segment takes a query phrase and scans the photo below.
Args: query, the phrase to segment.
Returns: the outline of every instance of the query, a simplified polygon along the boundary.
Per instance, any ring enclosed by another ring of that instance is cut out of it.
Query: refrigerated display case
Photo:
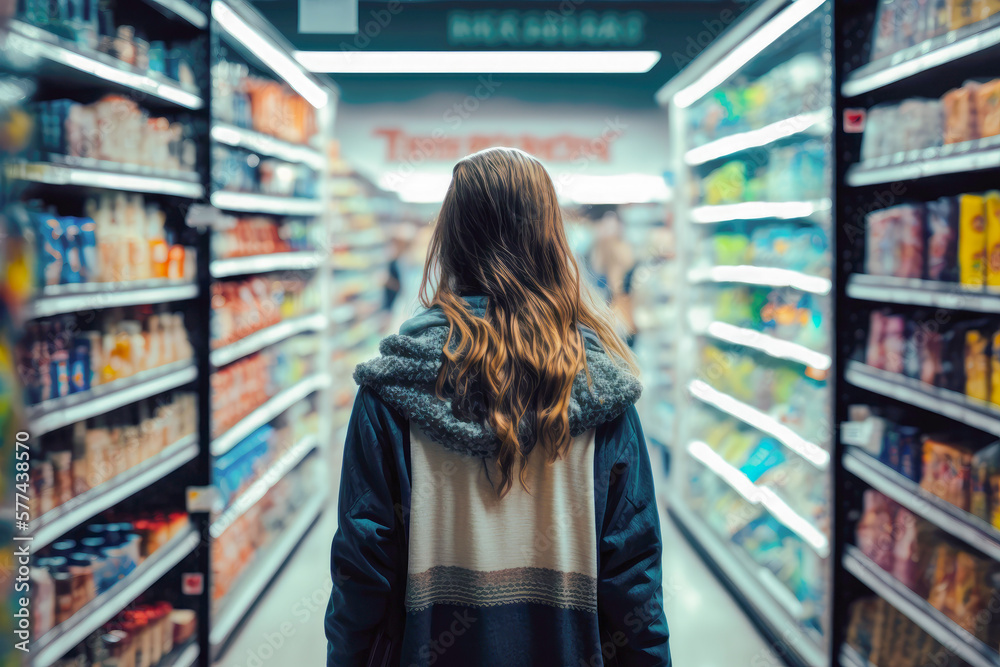
[[[998,664],[1000,589],[1000,368],[1000,294],[1000,120],[1000,5],[979,0],[959,3],[838,3],[834,30],[839,44],[835,72],[837,117],[843,119],[837,134],[837,241],[836,318],[838,323],[836,416],[840,435],[834,459],[837,483],[836,586],[834,653],[843,665],[931,664],[984,667]]]
[[[675,210],[680,268],[675,447],[668,504],[672,516],[787,661],[814,667],[829,664],[831,640],[832,409],[831,376],[833,361],[832,247],[833,203],[831,2],[774,0],[758,3],[659,92],[658,100],[667,110],[676,183]]]

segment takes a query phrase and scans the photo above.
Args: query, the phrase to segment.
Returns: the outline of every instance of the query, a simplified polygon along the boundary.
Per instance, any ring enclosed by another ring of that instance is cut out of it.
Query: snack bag
[[[986,255],[985,259],[986,267],[986,286],[1000,287],[1000,191],[990,191],[985,196]]]
[[[993,332],[990,348],[990,401],[996,405],[1000,405],[1000,330]]]
[[[898,228],[896,224],[897,219],[894,208],[870,212],[866,220],[866,273],[870,275],[891,276],[896,275],[897,240]]]
[[[986,521],[990,521],[990,493],[989,482],[991,475],[1000,474],[1000,442],[997,442],[974,454],[972,458],[970,478],[970,513]]]
[[[955,549],[946,543],[941,543],[934,551],[930,590],[927,598],[929,603],[937,609],[947,614],[951,611],[951,605],[953,601],[952,592],[955,576]]]
[[[924,274],[924,210],[922,206],[914,205],[899,206],[897,211],[898,237],[898,257],[895,275],[902,278],[922,278]]]
[[[872,367],[881,369],[885,369],[885,338],[886,314],[877,310],[873,310],[870,315],[870,321],[866,352],[866,364]]]
[[[972,24],[978,20],[975,10],[976,0],[948,0],[949,12],[949,30],[956,30]]]
[[[886,571],[891,571],[893,564],[893,518],[896,507],[889,498],[877,491],[869,489],[864,492],[863,501],[863,513],[856,529],[856,536],[858,548],[869,558]]]
[[[984,332],[977,329],[968,329],[965,334],[965,392],[967,396],[984,401],[989,400],[989,339]]]
[[[948,606],[951,610],[950,617],[963,628],[975,635],[981,634],[977,625],[977,616],[984,608],[985,602],[984,597],[984,568],[980,559],[965,551],[959,551],[956,556],[955,567],[954,589]]]
[[[944,116],[944,144],[954,144],[972,140],[977,138],[976,107],[978,84],[970,82],[959,88],[951,90],[942,97]]]
[[[958,197],[959,219],[959,237],[958,248],[960,281],[962,285],[975,286],[984,286],[986,274],[985,254],[986,250],[985,207],[985,197],[978,195],[965,194]]]
[[[935,539],[939,539],[934,526],[922,520],[905,508],[900,507],[896,512],[893,523],[893,534],[895,538],[892,552],[893,560],[891,573],[902,583],[922,597],[927,594],[929,583],[926,578],[930,557]]]
[[[926,204],[927,251],[926,266],[926,279],[931,280],[954,282],[958,281],[958,211],[956,198],[947,197]]]
[[[976,114],[978,129],[979,138],[991,137],[1000,135],[1000,79],[995,79],[979,86],[976,95]],[[1000,6],[1000,0],[996,3]]]
[[[969,510],[969,501],[971,454],[966,450],[933,438],[927,438],[924,443],[923,467],[920,485],[924,489],[963,510]]]

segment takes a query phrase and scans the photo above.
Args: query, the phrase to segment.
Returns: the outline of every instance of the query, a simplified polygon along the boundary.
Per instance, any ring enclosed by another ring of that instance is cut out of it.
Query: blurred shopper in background
[[[624,238],[622,223],[616,211],[606,211],[596,227],[595,241],[587,258],[587,262],[597,288],[624,324],[627,333],[626,341],[630,348],[634,344],[635,326],[631,296],[631,284],[636,262],[632,248]]]
[[[670,657],[661,586],[661,538],[650,463],[634,404],[641,391],[632,354],[615,332],[610,314],[582,294],[578,268],[571,254],[552,182],[539,161],[516,149],[496,148],[473,154],[457,164],[432,237],[420,290],[425,310],[380,344],[381,356],[358,366],[354,376],[361,387],[348,430],[339,503],[340,521],[332,551],[333,588],[326,623],[329,666],[376,665],[670,665]],[[624,279],[621,266],[602,256],[618,284]]]

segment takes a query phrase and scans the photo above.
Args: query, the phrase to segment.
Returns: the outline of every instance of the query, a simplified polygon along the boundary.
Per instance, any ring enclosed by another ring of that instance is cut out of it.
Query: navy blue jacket
[[[651,468],[641,426],[634,407],[596,429],[594,457],[595,512],[598,550],[597,623],[580,623],[569,616],[583,611],[559,610],[563,616],[517,603],[477,609],[474,625],[466,620],[467,607],[438,605],[429,612],[405,613],[403,600],[406,586],[410,495],[410,430],[408,420],[389,406],[370,388],[362,388],[356,399],[346,438],[339,503],[339,527],[332,545],[333,588],[325,622],[328,645],[328,667],[436,665],[444,667],[532,667],[667,666],[671,664],[661,584],[661,538]],[[446,652],[434,642],[447,642]],[[580,627],[594,627],[593,632],[581,631]]]

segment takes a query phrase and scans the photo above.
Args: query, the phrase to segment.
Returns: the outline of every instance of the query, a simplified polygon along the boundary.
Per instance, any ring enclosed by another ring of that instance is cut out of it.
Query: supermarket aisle
[[[336,529],[336,512],[331,507],[318,522],[256,609],[219,664],[223,667],[254,667],[277,666],[314,667],[325,664],[325,647],[322,619],[330,587],[328,564],[330,542]],[[751,623],[679,531],[665,511],[660,512],[665,551],[663,567],[665,607],[671,630],[674,664],[684,667],[725,667],[754,660],[753,664],[781,665]]]
[[[334,500],[316,523],[267,592],[261,599],[221,660],[217,664],[221,667],[318,667],[325,664],[325,641],[323,619],[332,584],[329,569],[330,545],[336,529],[336,507]]]

